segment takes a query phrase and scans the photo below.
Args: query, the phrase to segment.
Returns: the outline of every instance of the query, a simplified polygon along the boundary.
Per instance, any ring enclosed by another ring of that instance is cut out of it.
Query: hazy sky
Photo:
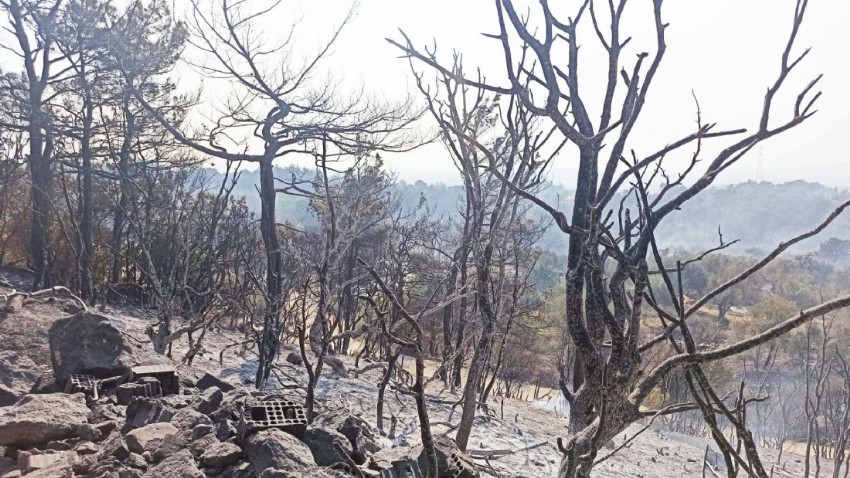
[[[791,25],[795,0],[720,0],[704,1],[666,0],[663,13],[670,26],[667,33],[668,51],[650,94],[644,114],[632,137],[639,153],[649,153],[693,130],[695,110],[692,91],[699,97],[705,122],[717,122],[722,130],[756,125],[765,90],[777,74],[781,50]],[[400,27],[419,45],[437,43],[442,58],[449,61],[453,49],[462,53],[467,72],[478,66],[493,83],[505,84],[500,44],[480,34],[497,32],[493,0],[361,0],[355,20],[346,28],[325,67],[346,88],[364,87],[375,96],[393,101],[415,93],[407,61],[398,58],[398,52],[383,39],[387,37],[399,38]],[[850,0],[811,0],[809,12],[795,51],[811,46],[813,51],[788,80],[784,101],[778,105],[776,118],[789,118],[796,92],[820,72],[825,75],[819,86],[823,93],[816,116],[797,129],[772,140],[726,173],[720,183],[756,180],[760,161],[763,179],[779,182],[803,178],[845,188],[850,182],[850,80]],[[289,34],[293,23],[297,22],[294,39],[305,52],[316,50],[352,6],[348,0],[286,0],[281,8],[270,14],[259,25],[270,39]],[[412,153],[388,156],[388,165],[404,180],[458,182],[457,174],[441,145],[430,145]],[[623,31],[635,39],[622,57],[629,67],[639,51],[654,52],[654,33],[649,0],[632,0],[625,12]],[[582,89],[594,105],[600,103],[606,59],[591,31],[586,31],[581,51]],[[551,180],[569,185],[576,161],[574,150],[567,150],[557,159]],[[223,97],[222,85],[205,84],[207,102]],[[187,11],[187,0],[175,0],[178,13]],[[552,4],[576,5],[572,0]]]

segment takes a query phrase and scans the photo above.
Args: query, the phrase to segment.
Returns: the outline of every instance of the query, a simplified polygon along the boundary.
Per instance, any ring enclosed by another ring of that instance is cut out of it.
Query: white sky
[[[794,0],[720,0],[704,1],[666,0],[663,17],[671,24],[667,32],[668,50],[641,121],[632,136],[639,153],[649,153],[693,130],[694,120],[693,90],[700,101],[705,122],[719,122],[718,129],[752,128],[760,111],[764,92],[775,77],[784,40],[791,25]],[[391,101],[418,93],[412,85],[408,64],[384,38],[401,38],[396,29],[403,28],[418,46],[437,43],[441,56],[448,61],[453,49],[462,53],[467,72],[479,66],[492,82],[504,84],[502,52],[498,43],[480,34],[496,32],[494,0],[361,0],[355,21],[345,30],[325,67],[339,80],[343,88],[363,85],[368,92]],[[787,82],[785,102],[779,104],[776,118],[787,118],[797,91],[817,74],[824,73],[818,114],[802,126],[771,141],[725,173],[720,184],[756,179],[760,157],[764,179],[776,182],[803,179],[845,188],[850,181],[850,53],[850,0],[811,0],[808,15],[797,44],[797,52],[810,45],[814,49]],[[281,8],[265,16],[259,25],[269,38],[282,38],[300,17],[294,38],[298,47],[309,53],[319,47],[352,6],[349,0],[285,0]],[[430,145],[411,153],[387,156],[387,164],[403,179],[457,183],[459,179],[442,145]],[[655,51],[650,0],[632,0],[626,10],[623,31],[636,37],[623,56],[630,71],[632,58],[641,50]],[[591,31],[585,31],[581,62],[586,74],[580,79],[584,93],[598,104],[607,61]],[[557,159],[551,180],[568,185],[576,162],[574,151],[567,150]],[[226,86],[205,82],[204,101],[213,102],[224,97]],[[181,73],[181,86],[194,88],[198,79]],[[188,0],[175,0],[178,16],[188,9]],[[553,2],[573,9],[578,0]],[[538,2],[530,2],[533,13]]]
[[[719,122],[718,129],[752,128],[756,123],[765,90],[777,73],[781,50],[790,27],[795,0],[666,0],[664,8],[668,50],[632,139],[638,154],[647,154],[694,130],[693,90],[701,102],[704,122]],[[385,41],[386,36],[399,39],[398,29],[403,28],[418,46],[437,44],[444,63],[449,63],[453,49],[462,53],[466,72],[480,67],[492,83],[505,84],[502,52],[499,43],[480,34],[497,32],[494,0],[360,0],[357,18],[345,29],[324,68],[338,80],[342,89],[363,87],[375,97],[393,101],[418,93],[412,83],[407,60],[398,59],[399,52]],[[813,50],[787,81],[775,118],[788,118],[797,91],[820,72],[824,74],[817,114],[805,124],[770,141],[724,173],[718,184],[760,179],[777,182],[802,179],[844,188],[850,183],[850,21],[850,0],[812,0],[795,52],[811,46]],[[283,0],[281,7],[260,19],[255,28],[272,41],[289,35],[295,23],[294,42],[303,53],[316,52],[352,6],[352,0]],[[459,183],[459,178],[441,144],[433,144],[410,153],[384,156],[388,165],[402,180]],[[591,110],[600,103],[607,60],[586,20],[580,54],[582,92]],[[638,51],[655,52],[650,0],[630,0],[623,21],[623,34],[635,37],[621,58],[629,70]],[[203,109],[208,110],[231,93],[230,85],[202,79],[185,66],[177,73],[179,87],[188,91],[203,86]],[[569,186],[576,163],[575,150],[567,149],[557,159],[550,179]],[[0,55],[4,71],[21,68],[7,51]],[[190,0],[173,0],[178,19],[188,13]],[[540,13],[537,0],[515,0],[521,13],[528,4],[532,12]],[[573,11],[580,0],[554,0],[550,3]],[[245,0],[253,8],[272,0]],[[679,159],[684,163],[689,156],[685,151]],[[202,4],[219,0],[196,0]],[[607,1],[595,0],[605,8]]]

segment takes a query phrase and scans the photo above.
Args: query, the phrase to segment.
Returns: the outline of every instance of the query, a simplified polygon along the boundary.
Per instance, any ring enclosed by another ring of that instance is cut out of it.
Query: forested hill
[[[718,244],[718,225],[726,241],[740,239],[728,252],[741,253],[757,253],[774,247],[781,241],[815,227],[841,202],[850,198],[850,192],[814,183],[795,181],[779,184],[764,182],[749,182],[709,189],[685,204],[682,211],[674,212],[662,225],[659,235],[664,247],[680,248],[694,250],[712,247]],[[430,184],[420,181],[413,183],[398,181],[397,188],[404,205],[414,207],[424,195],[430,209],[438,216],[455,217],[462,206],[462,186],[448,186],[442,183]],[[278,218],[297,224],[309,225],[316,221],[304,198],[278,194]],[[850,240],[850,210],[821,234],[796,248],[795,252],[813,251],[830,238]],[[243,172],[235,191],[237,195],[245,196],[251,208],[259,212],[259,199],[255,189],[258,182],[258,172]],[[557,184],[550,184],[541,196],[570,216],[572,192]],[[544,247],[557,252],[563,252],[566,243],[563,234],[553,228],[544,239]],[[280,168],[277,177],[289,177],[292,170]]]

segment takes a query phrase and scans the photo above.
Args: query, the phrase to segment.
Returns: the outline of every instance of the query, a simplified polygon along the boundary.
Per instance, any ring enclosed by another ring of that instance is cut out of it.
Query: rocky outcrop
[[[84,312],[54,322],[48,332],[51,357],[56,382],[64,386],[71,374],[86,374],[102,379],[129,373],[131,367],[138,364],[134,351],[126,341],[120,331],[105,316]]]
[[[28,395],[12,406],[0,408],[0,446],[9,446],[22,447],[42,444],[55,440],[61,440],[78,436],[78,432],[88,419],[90,412],[86,404],[84,395],[80,394],[71,395],[59,393],[60,394]]]

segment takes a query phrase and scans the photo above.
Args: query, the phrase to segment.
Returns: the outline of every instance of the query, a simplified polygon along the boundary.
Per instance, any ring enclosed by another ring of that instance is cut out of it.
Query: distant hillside
[[[850,198],[850,192],[814,183],[796,181],[780,184],[761,182],[749,182],[709,189],[690,201],[679,211],[673,212],[662,225],[659,232],[662,247],[680,248],[694,250],[717,246],[719,225],[726,241],[741,240],[727,252],[740,253],[755,253],[775,247],[779,242],[812,228],[819,223],[841,202]],[[461,186],[448,186],[442,183],[430,184],[420,181],[413,183],[401,181],[397,185],[404,205],[414,207],[423,195],[436,216],[456,217],[462,207],[463,190]],[[280,194],[278,198],[278,218],[307,226],[316,220],[308,208],[306,199]],[[798,245],[793,251],[799,253],[817,250],[822,243],[833,237],[850,241],[850,213],[838,219],[821,235]],[[245,196],[251,208],[258,211],[260,204],[256,189],[259,178],[258,172],[243,172],[235,193]],[[551,204],[556,205],[570,217],[572,192],[559,185],[550,184],[541,196]],[[565,236],[553,228],[544,239],[544,247],[561,253],[566,246]],[[278,167],[277,177],[288,177],[292,174],[309,174],[302,170]]]

